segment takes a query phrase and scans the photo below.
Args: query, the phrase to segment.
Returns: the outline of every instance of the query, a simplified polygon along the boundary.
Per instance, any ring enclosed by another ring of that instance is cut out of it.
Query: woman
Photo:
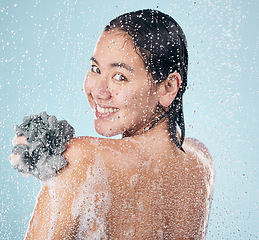
[[[184,121],[182,107],[182,98],[187,82],[188,55],[185,36],[181,28],[171,17],[156,10],[142,10],[121,15],[108,24],[98,41],[91,60],[91,68],[85,79],[84,89],[95,116],[94,122],[96,131],[100,134],[108,137],[121,134],[123,139],[111,139],[80,137],[70,140],[63,155],[69,164],[53,178],[43,183],[25,239],[204,239],[208,222],[214,178],[212,159],[206,147],[195,139],[184,139]],[[26,140],[21,137],[15,139],[14,144],[26,144]],[[178,126],[182,133],[178,135]]]

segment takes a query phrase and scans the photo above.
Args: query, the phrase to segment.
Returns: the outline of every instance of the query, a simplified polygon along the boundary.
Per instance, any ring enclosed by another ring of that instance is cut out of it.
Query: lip
[[[96,118],[101,119],[107,118],[113,115],[119,111],[119,109],[114,107],[104,106],[100,106],[99,104],[95,103],[94,109],[94,113]]]

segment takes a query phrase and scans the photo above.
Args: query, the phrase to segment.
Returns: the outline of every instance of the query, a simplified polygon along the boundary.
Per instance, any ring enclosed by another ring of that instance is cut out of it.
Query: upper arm
[[[26,237],[26,239],[36,239],[40,240],[47,239],[73,239],[75,233],[76,227],[76,219],[73,218],[71,214],[71,209],[72,195],[66,191],[59,191],[52,193],[50,188],[46,186],[43,186],[39,194],[32,218],[30,222]]]
[[[88,156],[87,151],[80,142],[80,140],[74,139],[69,143],[68,148],[64,155],[68,162],[68,166],[61,171],[57,176],[43,183],[41,190],[38,196],[36,204],[30,224],[27,232],[26,239],[74,239],[78,223],[77,224],[77,219],[73,214],[72,207],[74,198],[79,190],[78,185],[79,181],[84,181],[86,177],[83,171],[79,171],[79,167],[83,165],[85,169],[89,165],[87,160]]]

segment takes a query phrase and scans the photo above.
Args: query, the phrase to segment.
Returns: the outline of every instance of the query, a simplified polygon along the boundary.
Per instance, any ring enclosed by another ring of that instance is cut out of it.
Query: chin
[[[111,129],[107,129],[107,127],[105,128],[104,129],[98,126],[95,126],[95,131],[99,134],[105,137],[112,137],[120,134],[122,133],[118,133],[114,131]]]

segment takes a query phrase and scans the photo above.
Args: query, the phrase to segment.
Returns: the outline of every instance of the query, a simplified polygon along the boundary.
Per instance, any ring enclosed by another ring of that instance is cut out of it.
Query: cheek
[[[140,97],[136,95],[131,98],[132,104],[133,109],[137,109],[139,104],[140,104],[139,98]]]
[[[141,91],[133,92],[132,93],[130,99],[131,97],[132,106],[133,104],[134,108],[136,108],[144,110],[144,109],[147,105],[147,95],[145,91],[143,90],[139,90]]]
[[[130,110],[135,109],[137,106],[138,105],[140,96],[133,90],[130,90],[121,94],[118,94],[118,98],[122,103],[123,101],[123,106]]]

